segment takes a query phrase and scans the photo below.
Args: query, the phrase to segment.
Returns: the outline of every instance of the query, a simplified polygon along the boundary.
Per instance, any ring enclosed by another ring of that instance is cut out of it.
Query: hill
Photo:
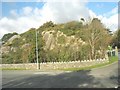
[[[61,61],[67,61],[80,60],[91,59],[104,58],[106,54],[106,50],[112,38],[108,30],[108,29],[105,28],[101,22],[101,21],[96,18],[95,17],[92,21],[87,24],[84,25],[82,22],[74,21],[69,22],[61,24],[55,24],[51,21],[44,23],[43,25],[36,29],[37,28],[32,28],[28,30],[28,31],[21,34],[17,34],[15,33],[11,34],[7,34],[3,36],[2,40],[5,41],[1,49],[2,49],[2,63],[35,63],[36,61],[36,30],[37,32],[38,50],[38,54],[39,62],[49,62],[54,61],[52,62]]]

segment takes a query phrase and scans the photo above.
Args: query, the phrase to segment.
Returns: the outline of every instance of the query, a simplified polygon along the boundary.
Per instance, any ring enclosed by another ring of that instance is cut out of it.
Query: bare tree
[[[90,57],[88,58],[92,59],[96,59],[97,51],[100,50],[102,51],[100,52],[104,52],[103,55],[104,53],[105,55],[105,50],[110,40],[110,35],[109,35],[107,30],[105,28],[100,21],[101,20],[99,20],[96,18],[94,18],[90,24],[85,26],[85,28],[83,32],[84,32],[84,35],[83,36],[85,40],[89,45],[90,47],[90,51],[89,51],[90,53]]]

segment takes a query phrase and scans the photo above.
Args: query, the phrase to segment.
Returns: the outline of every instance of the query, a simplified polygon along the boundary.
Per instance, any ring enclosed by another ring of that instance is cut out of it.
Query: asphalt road
[[[113,88],[118,86],[118,62],[114,63],[114,64],[99,68],[95,69],[82,71],[74,72],[56,71],[57,72],[53,71],[3,71],[2,74],[2,88]]]

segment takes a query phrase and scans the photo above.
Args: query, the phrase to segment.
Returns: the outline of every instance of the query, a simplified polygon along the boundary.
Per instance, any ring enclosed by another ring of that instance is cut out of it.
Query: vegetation
[[[113,63],[118,61],[118,57],[114,56],[110,57],[109,58],[109,62],[104,63],[100,64],[98,64],[86,67],[78,68],[70,68],[62,69],[58,69],[58,70],[71,71],[76,71],[85,70],[89,70],[95,68],[103,67],[104,66],[109,65]]]
[[[8,45],[11,48],[7,51],[10,53],[3,53],[2,58],[2,62],[5,63],[35,63],[36,61],[36,33],[37,31],[38,50],[38,56],[39,62],[48,62],[67,61],[84,60],[91,59],[104,58],[105,56],[108,45],[112,43],[111,40],[116,41],[112,39],[114,38],[116,39],[117,37],[112,36],[108,29],[107,29],[102,25],[101,21],[96,18],[87,24],[83,25],[83,22],[73,21],[67,23],[61,24],[54,24],[52,21],[44,23],[44,24],[37,29],[33,28],[30,29],[26,32],[19,35],[22,37],[18,38],[15,38],[10,45],[4,44],[3,47],[6,47],[6,49]],[[14,34],[7,34],[3,36],[2,40],[8,42],[6,41],[12,37],[12,35],[13,35],[17,34],[15,32]],[[58,33],[58,31],[63,33],[65,35],[61,35],[57,37]],[[49,31],[54,31],[54,33],[52,32],[49,33]],[[51,36],[50,38],[50,35],[53,35],[53,37]],[[49,46],[47,49],[46,46]],[[49,44],[49,45],[46,44],[50,43]],[[47,34],[42,34],[45,33]],[[52,46],[52,50],[51,48]]]
[[[58,43],[63,44],[65,43],[65,38],[62,34],[62,36],[58,37]]]
[[[116,45],[120,50],[120,29],[119,29],[114,33],[113,38],[111,44],[113,47],[114,49]]]
[[[4,35],[1,40],[5,42],[4,43],[8,41],[12,36],[17,35],[19,34],[15,32],[13,33],[9,33]]]

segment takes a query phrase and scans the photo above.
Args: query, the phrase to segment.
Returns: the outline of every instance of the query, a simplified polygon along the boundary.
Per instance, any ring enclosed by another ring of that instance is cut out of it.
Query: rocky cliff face
[[[82,38],[77,38],[74,36],[68,36],[62,32],[60,31],[56,31],[52,30],[50,31],[43,31],[42,34],[44,41],[45,39],[45,44],[44,49],[46,50],[47,49],[51,50],[55,48],[57,46],[58,47],[63,46],[61,47],[71,46],[72,49],[73,47],[76,51],[79,47],[80,46],[81,46],[85,44],[87,44],[82,40],[80,39]]]
[[[38,40],[39,38],[43,39],[45,44],[44,43],[43,49],[46,51],[50,50],[49,51],[53,50],[53,51],[57,50],[56,48],[62,49],[63,48],[69,47],[71,50],[78,51],[79,48],[86,44],[81,38],[76,38],[73,34],[72,36],[68,36],[62,32],[58,30],[59,31],[53,30],[48,30],[50,31],[45,30],[41,32],[41,36],[43,37],[39,37],[40,32],[39,34],[38,32]],[[10,56],[11,58],[13,54],[13,56],[16,55],[15,58],[15,60],[17,56],[18,58],[18,56],[22,58],[20,59],[27,59],[27,61],[29,57],[31,57],[30,55],[32,54],[32,57],[35,58],[35,52],[36,48],[35,45],[36,47],[35,43],[36,45],[35,35],[33,38],[32,36],[30,37],[28,38],[21,35],[16,35],[12,36],[3,46],[2,44],[1,50],[4,57],[4,55],[8,57]],[[37,41],[41,44],[43,42]],[[34,32],[33,35],[35,34]],[[30,36],[30,34],[28,35]],[[29,39],[29,43],[28,41]],[[39,48],[41,48],[40,46]]]
[[[56,47],[63,47],[70,46],[70,47],[75,49],[73,50],[78,50],[79,47],[86,44],[83,40],[80,39],[82,38],[76,38],[73,34],[72,36],[68,36],[62,32],[60,31],[51,30],[49,31],[44,31],[42,32],[42,36],[45,42],[44,50],[51,50],[55,48]],[[13,39],[14,40],[17,38],[23,38],[19,35],[15,35],[9,39],[1,48],[3,54],[6,54],[10,52],[11,51],[16,52],[16,47],[8,46],[6,45],[8,44],[12,44],[13,43]],[[22,45],[21,48],[24,49],[30,46],[30,43],[26,43]],[[23,40],[24,42],[24,39]]]
[[[10,50],[10,46],[1,46],[2,55],[3,54],[8,54],[9,53],[11,49]]]
[[[7,54],[11,52],[11,51],[16,52],[16,47],[8,46],[14,42],[12,41],[18,38],[20,38],[20,35],[15,35],[13,36],[6,42],[5,43],[5,44],[1,46],[2,55],[3,54]]]

